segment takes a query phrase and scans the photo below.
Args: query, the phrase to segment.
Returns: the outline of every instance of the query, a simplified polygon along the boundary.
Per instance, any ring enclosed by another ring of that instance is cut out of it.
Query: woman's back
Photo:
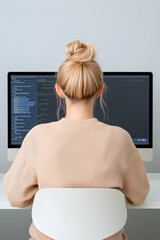
[[[35,161],[40,188],[49,187],[109,187],[122,188],[121,169],[121,162],[124,163],[123,155],[120,155],[120,149],[124,142],[120,142],[120,138],[123,139],[124,130],[118,127],[113,127],[101,122],[96,118],[82,120],[62,118],[60,121],[40,125],[36,130],[37,138],[37,152],[35,149],[35,156],[34,161]],[[45,177],[47,172],[47,180]]]
[[[96,118],[92,117],[94,104],[97,98],[100,97],[100,104],[104,113],[103,105],[105,102],[102,96],[107,86],[103,80],[103,74],[102,70],[95,60],[96,51],[94,45],[87,43],[82,43],[78,40],[66,45],[68,57],[60,67],[58,71],[55,87],[61,106],[61,98],[65,99],[66,113],[66,117],[56,122],[40,124],[34,127],[28,132],[23,141],[20,149],[11,167],[8,171],[4,178],[4,185],[9,200],[12,206],[25,207],[33,202],[34,196],[38,189],[49,187],[68,188],[78,188],[83,187],[92,188],[116,188],[122,191],[125,195],[127,200],[134,205],[138,205],[143,202],[147,195],[149,190],[149,185],[144,164],[128,132],[119,127],[111,126],[101,122]],[[31,239],[37,240],[40,239],[49,239],[37,230],[32,223],[30,229]],[[125,235],[122,234],[123,230],[108,239],[117,240],[125,239]],[[59,113],[59,106],[56,112]]]
[[[132,140],[127,131],[119,127],[111,126],[101,122],[97,118],[85,119],[72,119],[62,118],[60,121],[44,124],[40,124],[35,127],[26,135],[21,148],[4,179],[5,188],[11,204],[14,206],[25,207],[33,202],[34,195],[38,189],[56,187],[64,188],[71,187],[77,188],[81,187],[106,188],[115,188],[119,189],[125,194],[128,201],[133,204],[137,205],[143,202],[149,190],[149,186],[144,165]],[[44,235],[38,231],[32,223],[29,230],[32,237],[37,240]],[[110,239],[114,240],[127,239],[122,230]],[[20,191],[16,194],[13,194],[20,187]]]

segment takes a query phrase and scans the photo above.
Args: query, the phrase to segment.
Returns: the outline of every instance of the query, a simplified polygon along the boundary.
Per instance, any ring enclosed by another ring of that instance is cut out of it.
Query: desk
[[[150,191],[147,197],[143,203],[141,205],[137,206],[132,206],[129,204],[127,204],[127,208],[130,209],[160,209],[160,173],[149,173],[147,174],[150,185]],[[20,209],[22,208],[12,207],[9,203],[7,197],[5,193],[2,180],[5,174],[0,173],[0,209]],[[24,208],[22,209],[31,209],[32,205],[30,205]]]

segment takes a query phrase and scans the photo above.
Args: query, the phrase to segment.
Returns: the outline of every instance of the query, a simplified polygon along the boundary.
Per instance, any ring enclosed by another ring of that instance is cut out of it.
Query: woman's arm
[[[143,203],[147,196],[149,192],[150,188],[149,181],[148,182],[145,166],[139,154],[139,153],[134,144],[131,137],[128,132],[125,132],[125,137],[124,139],[126,151],[125,150],[126,156],[126,163],[123,169],[123,175],[122,173],[123,179],[123,190],[122,190],[125,195],[128,202],[130,204],[134,206],[141,205],[139,204]]]
[[[3,179],[4,188],[11,206],[23,208],[31,204],[32,204],[34,197],[35,194],[38,189],[38,182],[33,162],[34,158],[34,145],[35,143],[34,138],[35,132],[35,128],[32,128],[25,137],[19,150],[10,168],[6,174]]]

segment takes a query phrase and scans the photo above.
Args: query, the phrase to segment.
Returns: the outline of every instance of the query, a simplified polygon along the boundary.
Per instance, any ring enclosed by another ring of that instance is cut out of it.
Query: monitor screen
[[[127,130],[130,134],[136,147],[152,147],[152,73],[138,73],[122,72],[118,73],[112,72],[104,72],[104,80],[107,86],[107,92],[105,100],[107,107],[107,116],[104,120],[102,111],[100,107],[100,100],[98,97],[94,110],[94,115],[98,120],[111,125],[119,126]],[[57,99],[55,94],[54,87],[56,80],[56,73],[46,72],[33,73],[29,72],[10,72],[8,75],[8,148],[19,148],[25,136],[31,128],[40,123],[46,123],[54,121],[57,121]]]
[[[123,128],[129,132],[135,145],[138,147],[152,147],[152,73],[113,73],[106,72],[104,75],[104,80],[107,86],[107,90],[106,97],[105,101],[107,106],[107,117],[105,122],[111,125],[119,126]],[[99,107],[95,107],[96,115],[103,117],[100,111]]]

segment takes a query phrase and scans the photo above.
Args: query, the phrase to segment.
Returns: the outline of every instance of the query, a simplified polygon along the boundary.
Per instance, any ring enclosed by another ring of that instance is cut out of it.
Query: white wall
[[[6,172],[11,164],[7,159],[7,71],[57,71],[60,65],[65,60],[65,45],[77,39],[83,42],[91,42],[95,44],[98,50],[97,61],[101,66],[103,71],[152,71],[154,76],[154,117],[153,121],[154,127],[154,151],[153,162],[145,164],[148,172],[160,172],[160,130],[159,126],[160,118],[160,60],[160,33],[159,29],[160,17],[159,11],[160,7],[160,1],[156,0],[85,0],[78,1],[73,0],[0,0],[0,172]],[[147,234],[145,237],[140,239],[147,239]],[[143,235],[146,232],[142,230]]]
[[[160,39],[159,25],[160,19],[159,11],[160,3],[158,0],[136,0],[132,1],[126,0],[84,0],[80,1],[64,0],[0,0],[0,123],[0,172],[6,172],[11,163],[7,162],[7,80],[6,76],[8,71],[57,71],[60,65],[65,60],[65,48],[66,44],[77,39],[83,42],[93,42],[97,47],[98,51],[97,60],[101,66],[103,71],[152,71],[154,75],[154,158],[152,163],[145,163],[148,172],[160,172],[160,149],[159,145],[160,128],[157,127],[160,120],[160,106],[159,102],[160,82],[159,83],[160,71],[159,65],[160,49],[159,45]]]
[[[154,75],[154,140],[154,158],[152,163],[145,163],[148,172],[160,172],[160,146],[159,142],[160,132],[158,125],[160,121],[160,106],[159,102],[160,82],[159,83],[160,71],[159,65],[160,49],[159,45],[160,39],[160,34],[159,27],[160,17],[159,13],[160,3],[158,0],[136,0],[132,1],[126,0],[84,0],[80,1],[64,0],[0,0],[0,123],[0,172],[6,172],[11,163],[7,162],[7,80],[6,76],[8,71],[57,71],[60,65],[65,60],[65,48],[66,44],[77,39],[83,42],[93,42],[97,47],[98,51],[97,60],[101,66],[103,71],[152,71]]]

